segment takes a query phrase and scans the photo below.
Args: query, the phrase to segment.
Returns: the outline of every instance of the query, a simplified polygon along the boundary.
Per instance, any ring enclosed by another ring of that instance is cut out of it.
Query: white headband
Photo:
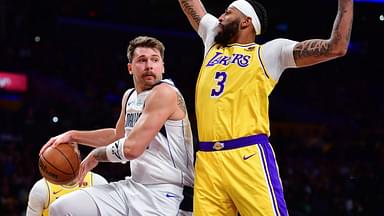
[[[253,26],[255,30],[256,34],[256,35],[260,35],[261,31],[261,25],[258,17],[253,7],[250,3],[245,0],[236,0],[229,5],[229,7],[234,7],[240,11],[246,16],[251,17]]]

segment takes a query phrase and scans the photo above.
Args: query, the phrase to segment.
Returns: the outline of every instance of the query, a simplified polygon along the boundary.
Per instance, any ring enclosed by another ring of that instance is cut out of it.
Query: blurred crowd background
[[[0,215],[24,215],[29,191],[35,182],[41,177],[37,167],[39,149],[49,138],[70,129],[94,129],[114,126],[120,111],[120,101],[124,91],[134,85],[127,71],[126,49],[129,41],[139,35],[155,36],[166,45],[166,78],[172,78],[183,93],[187,103],[191,120],[195,125],[194,108],[194,86],[203,56],[203,45],[182,13],[177,1],[145,0],[136,1],[124,0],[105,1],[101,0],[68,1],[24,0],[0,0]],[[355,1],[355,15],[351,42],[348,53],[345,57],[307,68],[286,70],[270,98],[271,142],[276,152],[290,215],[380,215],[381,205],[384,201],[384,145],[384,103],[381,77],[384,70],[384,1],[361,1]],[[329,37],[337,8],[337,0],[288,1],[278,0],[267,1],[259,0],[266,6],[269,16],[268,32],[256,41],[260,43],[280,37],[298,40]],[[129,174],[128,166],[103,163],[94,170],[111,181],[120,179]],[[207,10],[218,17],[231,1],[204,0]],[[15,74],[28,85],[14,89],[7,87],[7,77]],[[89,148],[81,147],[83,157],[89,152]]]

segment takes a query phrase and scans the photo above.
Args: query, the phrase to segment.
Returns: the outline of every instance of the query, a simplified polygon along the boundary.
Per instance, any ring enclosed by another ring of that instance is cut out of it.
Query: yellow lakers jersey
[[[83,184],[80,186],[76,184],[72,186],[60,185],[53,184],[45,180],[45,181],[47,185],[49,197],[48,196],[48,201],[43,211],[43,216],[48,216],[48,208],[51,203],[60,197],[66,194],[79,189],[79,188],[83,188],[88,187],[93,185],[93,173],[89,171],[85,178]]]
[[[264,67],[260,56],[261,46],[251,42],[251,44],[232,44],[225,47],[213,46],[208,52],[205,58],[198,77],[196,88],[196,98],[195,102],[199,141],[206,142],[213,141],[228,140],[261,133],[269,135],[269,116],[268,112],[269,106],[268,98],[276,83],[268,74]]]

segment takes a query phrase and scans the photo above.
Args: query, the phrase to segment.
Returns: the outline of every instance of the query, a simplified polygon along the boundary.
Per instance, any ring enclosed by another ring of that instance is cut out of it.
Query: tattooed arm
[[[330,60],[345,55],[347,51],[350,39],[352,26],[353,16],[353,0],[339,0],[338,8],[338,12],[334,23],[332,32],[331,37],[327,40],[315,39],[303,41],[296,44],[293,51],[294,58],[297,66],[302,67],[311,65]]]
[[[198,29],[200,22],[201,18],[207,13],[203,5],[200,0],[179,0],[180,5],[183,11],[187,17],[190,23],[196,32]]]

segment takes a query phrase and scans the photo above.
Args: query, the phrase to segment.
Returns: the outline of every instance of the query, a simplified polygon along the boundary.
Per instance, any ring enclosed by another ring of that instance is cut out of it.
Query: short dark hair
[[[127,53],[128,61],[131,63],[133,59],[133,55],[136,48],[140,47],[151,48],[157,49],[160,53],[162,59],[164,59],[164,52],[165,48],[162,42],[155,38],[147,36],[138,36],[129,42],[129,47],[128,45]]]
[[[268,25],[268,21],[267,12],[263,5],[260,3],[254,0],[246,0],[247,2],[251,4],[255,11],[260,21],[261,29],[261,30],[260,34],[264,34],[266,32]]]

